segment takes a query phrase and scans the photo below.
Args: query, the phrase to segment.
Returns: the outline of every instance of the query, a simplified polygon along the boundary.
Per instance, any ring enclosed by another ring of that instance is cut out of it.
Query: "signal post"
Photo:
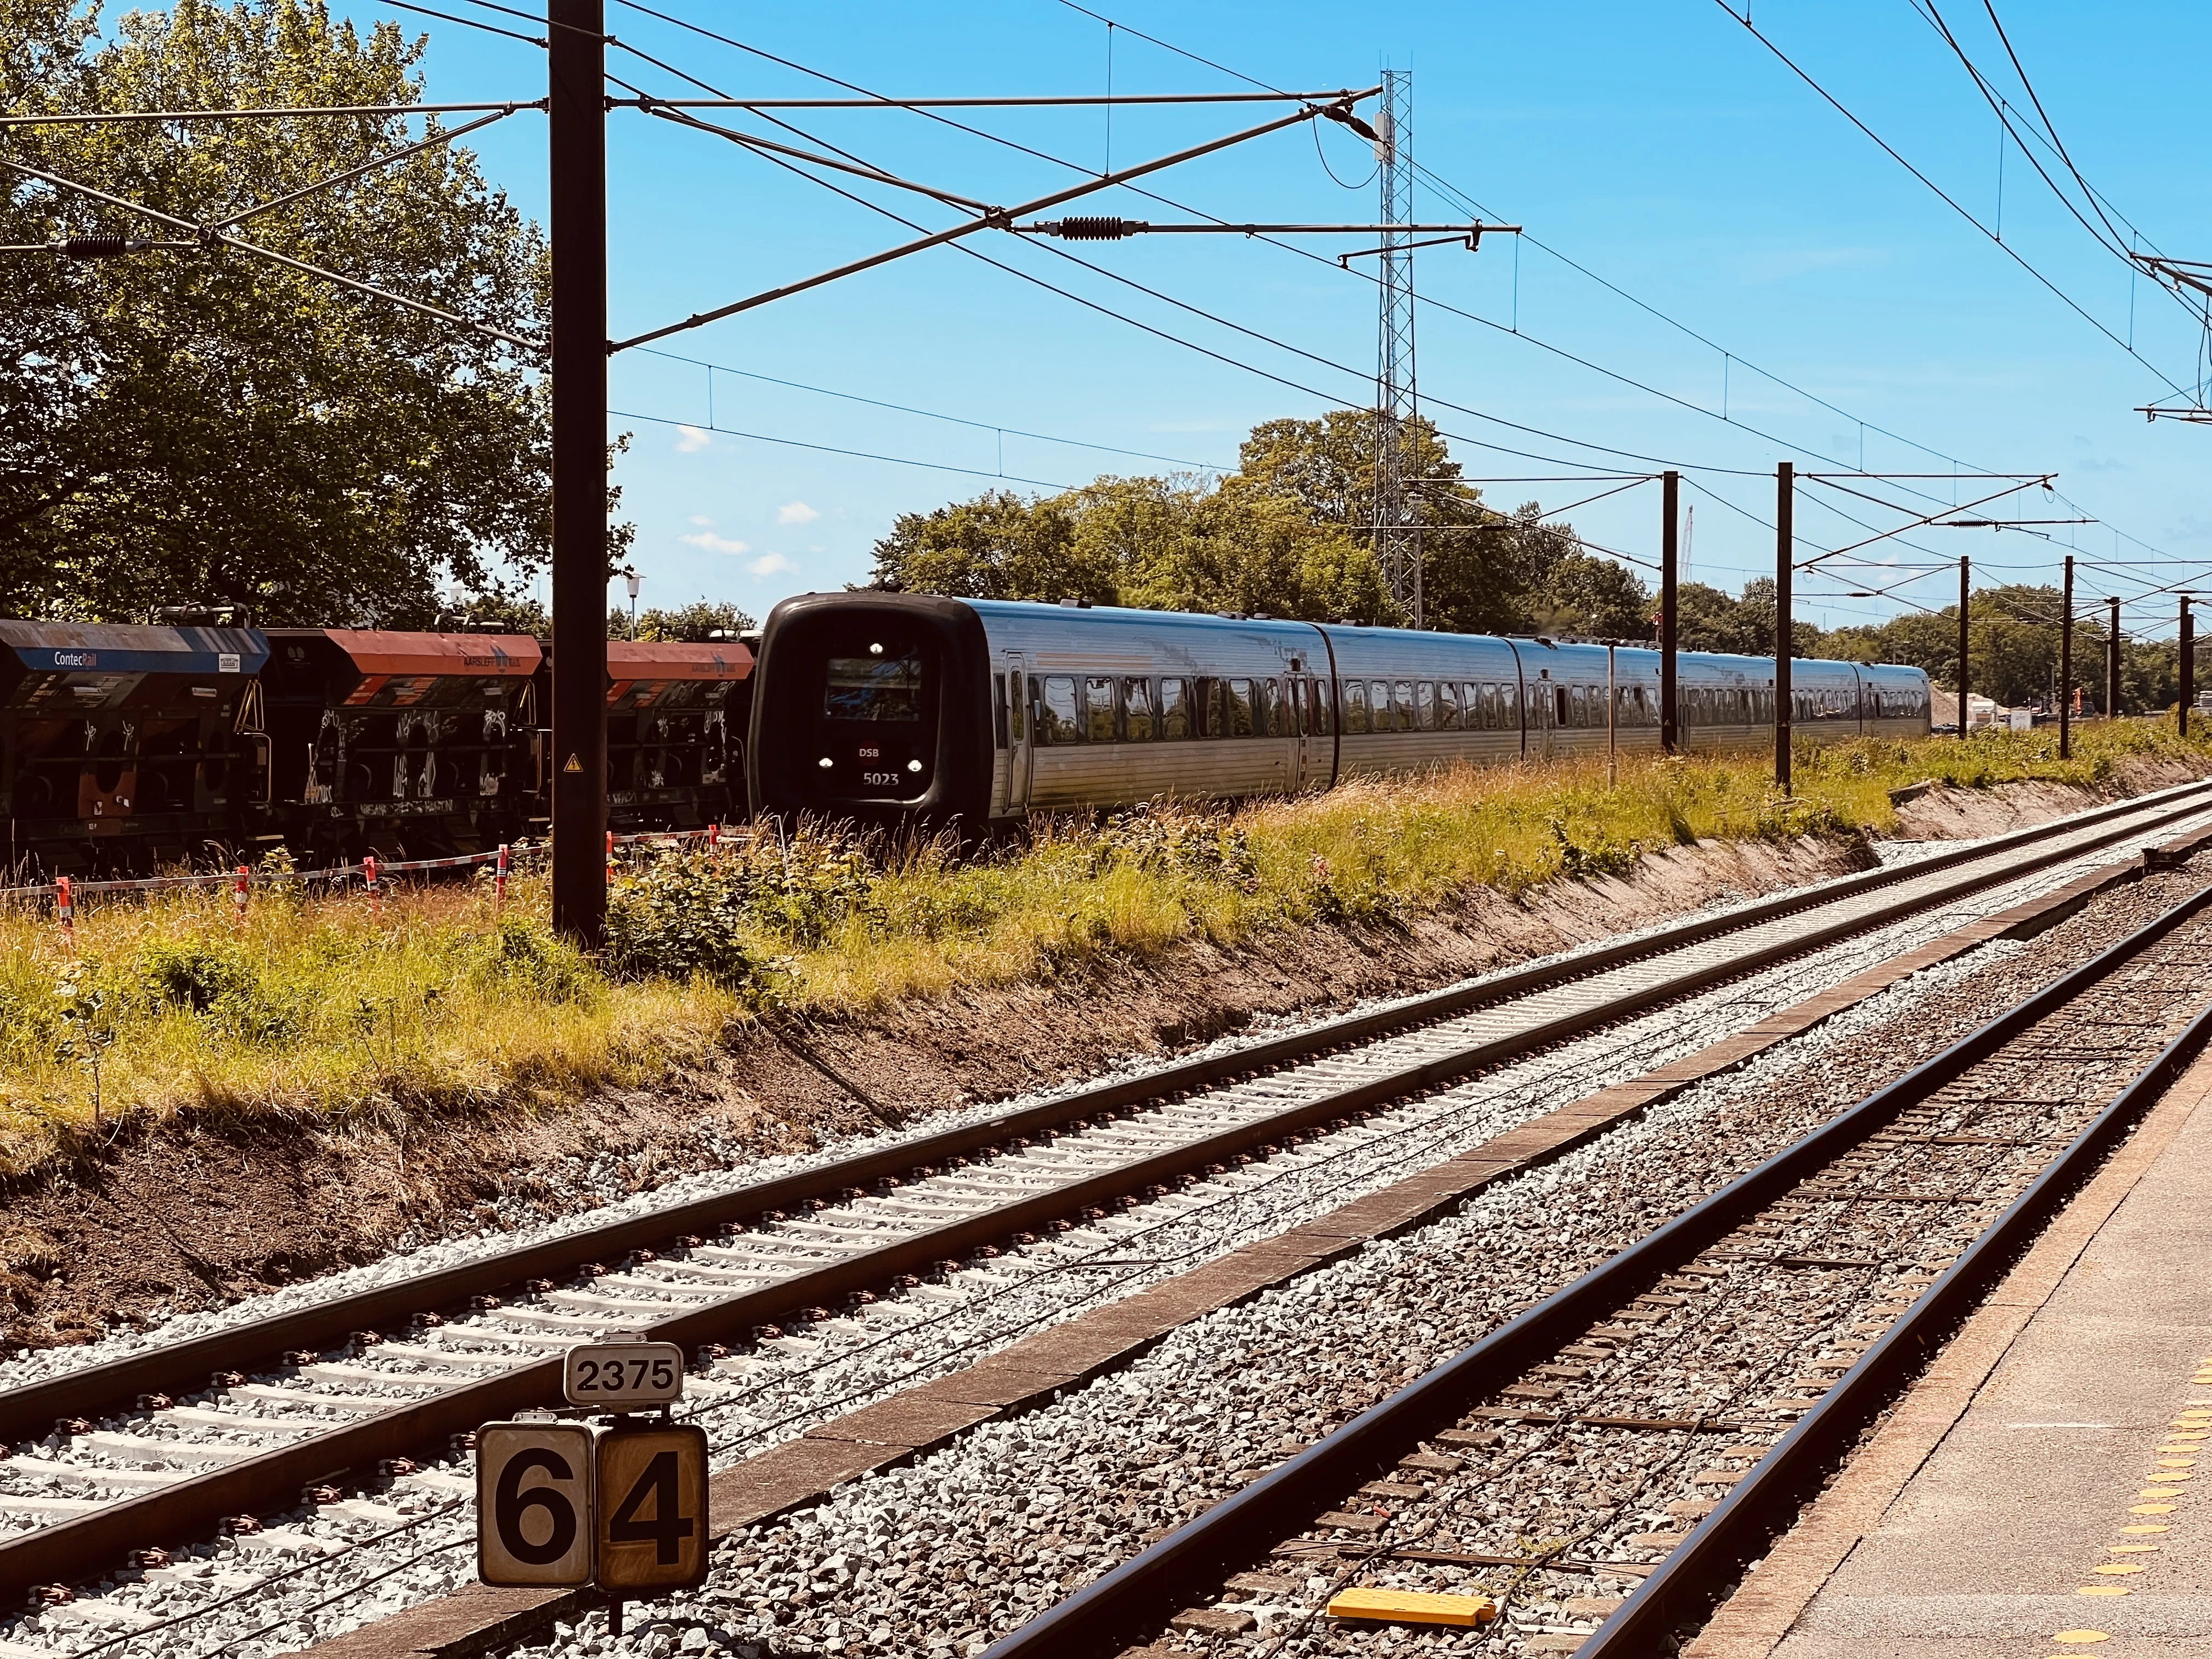
[[[657,1596],[706,1581],[709,1532],[706,1434],[699,1425],[673,1422],[667,1408],[681,1397],[684,1366],[682,1349],[669,1342],[630,1341],[587,1344],[568,1351],[564,1361],[564,1394],[573,1409],[611,1417],[564,1420],[553,1412],[526,1413],[514,1420],[487,1424],[477,1432],[478,1577],[488,1585],[520,1588],[597,1588],[611,1597],[610,1633],[620,1634],[624,1596]]]

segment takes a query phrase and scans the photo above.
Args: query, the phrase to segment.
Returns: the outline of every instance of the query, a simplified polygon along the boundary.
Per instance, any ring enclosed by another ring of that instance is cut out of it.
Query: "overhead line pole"
[[[1776,782],[1786,798],[1792,791],[1792,656],[1793,653],[1792,593],[1794,536],[1794,464],[1784,460],[1777,468],[1777,550],[1774,695],[1774,761]]]
[[[2112,596],[2107,601],[2109,611],[2109,629],[2106,652],[2106,714],[2108,720],[2117,720],[2122,714],[2121,641],[2121,599]]]
[[[552,919],[556,931],[589,950],[604,943],[607,900],[605,841],[607,817],[605,590],[607,579],[607,447],[608,365],[604,0],[549,0],[550,339],[552,529]]]
[[[2063,588],[2058,686],[2059,710],[2059,758],[2070,758],[2071,720],[2073,697],[2072,653],[2074,613],[2075,558],[2070,553],[2063,558]]]
[[[1959,562],[1960,583],[1957,623],[1958,696],[1959,736],[1962,741],[1968,736],[1970,729],[1969,650],[1970,647],[1970,558],[1962,555]]]
[[[1679,582],[1678,576],[1680,472],[1669,469],[1662,473],[1662,516],[1661,556],[1661,601],[1659,620],[1661,735],[1663,752],[1673,755],[1680,750],[1678,665]]]
[[[2184,594],[2179,597],[2179,696],[2177,709],[2177,728],[2179,735],[2185,738],[2188,734],[2191,708],[2194,700],[2194,632],[2191,595]]]

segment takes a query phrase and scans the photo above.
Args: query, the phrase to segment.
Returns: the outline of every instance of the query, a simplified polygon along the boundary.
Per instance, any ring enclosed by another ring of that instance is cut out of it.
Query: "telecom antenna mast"
[[[1413,422],[1418,412],[1414,346],[1414,307],[1410,229],[1385,230],[1380,253],[1378,356],[1376,407],[1375,552],[1386,589],[1415,628],[1424,627],[1419,527],[1417,510],[1407,496],[1407,479],[1419,475]],[[1410,71],[1386,70],[1376,127],[1381,224],[1408,228],[1415,223],[1410,122]]]

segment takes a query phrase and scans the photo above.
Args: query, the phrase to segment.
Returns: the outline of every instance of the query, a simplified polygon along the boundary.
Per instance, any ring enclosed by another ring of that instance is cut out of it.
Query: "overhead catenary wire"
[[[645,355],[771,385],[1012,437],[1164,463],[1199,471],[1221,472],[1228,470],[1210,463],[1039,433],[1003,424],[963,417],[742,369],[653,347],[638,349]]]
[[[989,256],[963,241],[948,244],[963,253],[1079,305],[1215,360],[1333,404],[1342,401],[1340,397],[1217,351],[1121,313]],[[1357,377],[1364,382],[1369,378],[1364,371],[1352,368],[1217,315],[1115,273],[1048,243],[1035,244],[1056,256],[1179,308],[1280,349],[1299,356],[1337,372]],[[1551,441],[1600,451],[1656,465],[1695,468],[1700,464],[1677,461],[1620,450],[1514,422],[1438,398],[1432,404]],[[764,150],[761,158],[787,169],[814,184],[919,233],[925,228],[894,210],[842,187],[832,181],[817,177],[785,158]],[[1552,455],[1504,446],[1463,434],[1447,433],[1454,441],[1498,453],[1552,465],[1574,465],[1582,464]],[[1764,476],[1741,469],[1705,467],[1699,470],[1740,472],[1744,476]],[[635,0],[621,0],[621,3],[635,5]]]
[[[1049,250],[1065,258],[1068,258],[1098,274],[1105,276],[1113,280],[1122,283],[1163,301],[1188,311],[1219,325],[1230,327],[1280,349],[1292,351],[1340,372],[1349,374],[1357,374],[1360,372],[1352,369],[1347,365],[1339,364],[1322,357],[1318,354],[1305,351],[1302,349],[1291,346],[1287,343],[1261,334],[1258,331],[1231,322],[1228,319],[1189,305],[1186,302],[1175,300],[1170,296],[1162,294],[1142,284],[1134,283],[1114,272],[1107,270],[1087,260],[1081,259],[1067,254],[1062,250],[1055,249]],[[1502,422],[1501,423],[1517,429],[1532,430],[1538,435],[1546,437],[1554,441],[1565,442],[1578,447],[1595,447],[1607,453],[1626,454],[1630,452],[1613,451],[1604,446],[1591,446],[1585,441],[1576,439],[1565,434],[1547,433],[1539,428],[1528,428],[1516,422]],[[877,204],[866,202],[866,198],[852,198],[875,210],[881,212],[898,222],[907,224],[910,228],[921,228],[909,221],[906,221],[900,216],[890,213]],[[1452,404],[1449,400],[1437,400],[1442,406],[1460,408],[1462,412],[1472,414],[1480,419],[1497,421],[1499,417],[1492,416],[1482,411]],[[1078,299],[1078,302],[1082,303],[1101,311],[1110,316],[1115,316],[1126,322],[1134,323],[1134,319],[1105,307],[1097,306],[1095,301]],[[1054,285],[1042,283],[1042,279],[1035,278],[1026,272],[1014,271],[1012,273],[1022,276],[1027,280],[1036,282],[1052,290],[1070,298],[1079,298],[1059,288]],[[1194,343],[1182,340],[1178,337],[1170,335],[1164,331],[1152,328],[1146,325],[1136,325],[1146,328],[1150,331],[1187,346],[1192,346]],[[1235,360],[1224,357],[1219,353],[1207,353],[1226,362],[1237,362],[1237,366],[1255,372],[1265,374],[1267,372],[1254,369],[1253,366],[1238,362]],[[1013,270],[998,260],[988,259],[988,256],[976,255],[976,257],[985,258],[987,262],[1002,270]],[[1735,471],[1746,476],[1752,476],[1746,469],[1725,469],[1713,468],[1696,470],[1704,470]],[[1662,465],[1666,464],[1658,457],[1632,456],[1633,459],[1638,459]],[[1299,387],[1313,395],[1324,396],[1328,394],[1319,392],[1316,388]],[[1285,377],[1272,375],[1268,377],[1289,384],[1295,384],[1285,380]],[[1863,521],[1851,520],[1850,521],[1860,524],[1862,527],[1873,530],[1874,526],[1863,525]],[[1061,161],[1060,158],[1047,157],[1063,165],[1071,166],[1074,164]],[[1480,444],[1482,441],[1461,438],[1460,441],[1471,441]],[[1898,533],[1893,531],[1884,532],[1877,532],[1877,535],[1887,535]],[[1510,453],[1527,455],[1528,452],[1511,451]],[[975,253],[975,250],[963,248],[963,251]],[[684,78],[694,80],[696,84],[696,78],[687,76]],[[1028,149],[1026,146],[1015,146],[1020,149]],[[665,14],[656,13],[653,15],[665,16]],[[641,7],[640,9],[648,10],[652,9]],[[1812,453],[1816,452],[1807,451],[1802,453]],[[840,194],[850,194],[840,191]],[[1194,348],[1203,351],[1205,348]],[[1932,552],[1932,549],[1922,550]],[[1485,446],[1492,447],[1500,447],[1496,446]],[[1038,152],[1028,151],[1033,155]],[[1695,464],[1686,464],[1692,467]],[[1848,520],[1851,515],[1844,515]],[[989,137],[993,135],[982,135]]]
[[[706,432],[755,441],[872,461],[1026,484],[1064,493],[1081,486],[986,470],[823,444],[711,425],[697,422],[610,408],[608,414],[618,419],[646,421],[652,423]]]
[[[532,352],[542,350],[542,344],[374,284],[352,278],[229,234],[75,181],[0,156],[0,166],[60,189],[73,191],[192,234],[203,242],[248,252],[356,292],[378,298]]]
[[[2153,374],[2175,394],[2187,395],[2186,390],[2086,309],[1999,235],[1883,138],[1747,17],[1735,12],[1728,0],[1714,0],[1717,5],[1818,95],[2010,258],[2095,330]]]
[[[1026,272],[1017,270],[1001,262],[977,253],[974,249],[963,248],[963,252],[967,252],[975,257],[983,258],[988,263],[1001,270],[1005,270],[1043,287],[1109,316],[1115,317],[1121,320],[1145,329],[1158,337],[1189,349],[1196,349],[1215,358],[1250,372],[1257,373],[1281,383],[1291,386],[1311,395],[1326,397],[1329,394],[1321,392],[1316,388],[1302,386],[1283,376],[1272,374],[1267,371],[1258,369],[1254,366],[1196,345],[1194,342],[1185,340],[1165,331],[1139,323],[1135,319],[1102,306],[1094,301],[1083,299]],[[888,102],[892,100],[880,100],[880,95],[868,93],[867,89],[858,87],[852,83],[793,62],[732,38],[690,22],[685,20],[659,10],[650,6],[637,3],[637,0],[618,0],[618,3],[622,3],[645,15],[653,16],[677,27],[682,27],[769,61],[773,61],[791,68],[799,72],[820,78],[853,91],[863,94],[872,100]],[[1279,349],[1298,352],[1301,349],[1291,346],[1287,342],[1277,340],[1249,329],[1241,329],[1241,325],[1228,323],[1228,319],[1212,315],[1197,307],[1188,306],[1186,302],[1177,301],[1170,297],[1145,288],[1143,284],[1127,283],[1166,303],[1177,306],[1218,325],[1236,328],[1253,337],[1259,339]],[[1532,435],[1540,436],[1550,441],[1564,443],[1577,448],[1594,448],[1604,453],[1628,455],[1632,459],[1641,459],[1655,464],[1665,465],[1659,457],[1633,456],[1632,453],[1614,450],[1606,446],[1592,446],[1585,441],[1574,438],[1567,434],[1547,432],[1541,428],[1530,428],[1520,423],[1507,422],[1498,422],[1510,428],[1529,432]],[[947,125],[985,138],[994,143],[1004,144],[1020,151],[1054,161],[1057,164],[1073,167],[1075,164],[1068,162],[1062,158],[1046,155],[1029,146],[1020,144],[957,121],[948,121]],[[1237,75],[1236,71],[1228,70],[1223,66],[1199,58],[1194,54],[1185,52],[1170,44],[1146,35],[1140,31],[1131,31],[1138,35],[1169,50],[1176,52],[1180,55],[1190,58],[1193,61],[1205,63],[1209,66],[1233,75],[1237,78],[1243,80],[1255,86],[1278,92],[1282,89],[1268,88],[1267,83],[1245,76]],[[1524,451],[1488,443],[1484,441],[1468,438],[1460,434],[1447,434],[1454,437],[1459,441],[1468,442],[1501,453],[1511,453],[1526,457],[1531,457],[1531,452]],[[1899,441],[1905,442],[1932,453],[1941,455],[1942,452],[1932,450],[1927,446],[1918,444],[1913,441],[1904,437],[1871,422],[1858,422],[1862,428],[1874,429]],[[1753,476],[1748,469],[1714,468],[1701,467],[1693,463],[1682,465],[1682,471],[1708,471],[1718,473],[1735,473],[1740,476]],[[1337,371],[1348,374],[1359,374],[1362,380],[1366,379],[1364,375],[1346,365],[1334,363],[1326,359],[1320,357],[1318,354],[1300,352],[1300,354],[1322,362]],[[1115,280],[1127,283],[1127,279],[1121,278],[1115,273],[1106,271],[1086,260],[1079,259],[1075,262],[1084,264],[1088,269]],[[1484,411],[1468,409],[1460,405],[1461,411],[1473,415],[1477,418],[1487,421],[1498,421],[1498,417],[1491,416]],[[1640,301],[1634,301],[1634,296],[1626,295],[1626,291],[1618,289],[1617,285],[1607,283],[1605,285],[1622,294],[1644,308],[1653,312],[1654,315],[1664,315]],[[1856,417],[1823,399],[1814,398],[1817,402],[1849,419],[1858,421]],[[1756,365],[1750,365],[1765,378],[1776,380],[1778,384],[1789,384],[1761,369],[1758,369]],[[866,198],[854,198],[878,211],[886,211],[875,204],[866,202]],[[1589,364],[1597,373],[1610,373],[1601,365]],[[1075,7],[1085,15],[1098,17],[1098,14],[1089,12],[1085,8]],[[1587,272],[1587,268],[1577,267],[1583,270],[1585,274],[1592,276],[1593,279],[1603,283],[1605,279],[1595,277],[1595,274]],[[1051,250],[1065,258],[1072,258],[1062,250],[1054,249]],[[2138,538],[2128,536],[2127,539],[2142,546]],[[1718,497],[1735,511],[1735,503],[1726,501],[1725,497]],[[1139,194],[1153,195],[1152,191],[1139,190]],[[1553,252],[1556,257],[1565,258],[1547,247],[1546,251]],[[1556,465],[1556,458],[1544,457],[1542,459],[1553,460]],[[696,78],[686,76],[683,78],[694,80],[696,84]],[[1487,325],[1489,319],[1477,319]],[[1670,324],[1674,322],[1673,319],[1666,319]],[[899,216],[889,215],[896,220]],[[1790,390],[1796,391],[1801,390],[1793,386]],[[1932,553],[1933,550],[1921,550]],[[1567,356],[1575,354],[1562,353]],[[1954,459],[1946,456],[1942,459]],[[1571,264],[1576,262],[1566,261]],[[1683,326],[1676,323],[1675,326]],[[1685,329],[1688,332],[1696,332]],[[1709,345],[1713,343],[1708,341]]]
[[[793,69],[796,71],[822,79],[830,83],[842,87],[848,90],[863,94],[872,97],[878,96],[855,84],[781,57],[719,33],[702,27],[640,3],[640,0],[618,0],[618,3],[647,15],[656,17],[663,21],[739,50]],[[1594,446],[1583,440],[1574,438],[1567,434],[1547,432],[1541,428],[1532,428],[1522,423],[1501,421],[1499,417],[1489,416],[1486,412],[1468,408],[1463,405],[1454,405],[1448,400],[1434,400],[1442,406],[1455,408],[1458,411],[1471,414],[1476,418],[1498,422],[1512,429],[1525,431],[1534,435],[1543,437],[1550,441],[1566,443],[1577,447],[1594,447],[1603,453],[1626,455],[1632,459],[1640,459],[1650,464],[1663,465],[1670,464],[1661,458],[1637,455],[1632,453],[1615,450],[1605,446]],[[1229,323],[1226,319],[1217,317],[1181,301],[1175,301],[1170,297],[1145,288],[1143,284],[1137,284],[1120,276],[1117,273],[1108,271],[1085,260],[1077,260],[1087,268],[1108,276],[1111,279],[1122,282],[1167,303],[1176,305],[1218,325],[1236,328],[1253,337],[1259,338],[1278,348],[1296,352],[1301,349],[1290,346],[1288,343],[1279,341],[1260,334],[1255,331],[1243,328],[1239,325]],[[1085,171],[1064,158],[1050,155],[1032,148],[959,122],[946,123],[960,130],[986,139],[992,143],[1002,144],[1024,154],[1031,155],[1079,171]],[[1191,61],[1201,63],[1221,72],[1231,74],[1235,78],[1242,80],[1251,85],[1267,90],[1279,92],[1282,89],[1270,87],[1268,83],[1231,70],[1174,46],[1169,43],[1145,34],[1140,31],[1130,31],[1138,36],[1190,59]],[[1904,438],[1873,423],[1863,422],[1856,422],[1863,428],[1880,431],[1885,435],[1895,438],[1899,441],[1905,442],[1932,454],[1936,454],[1946,459],[1955,459],[1944,455],[1940,452]],[[1694,463],[1678,463],[1685,471],[1707,471],[1716,472],[1736,472],[1742,476],[1755,476],[1749,469],[1733,469],[1716,467],[1703,467]],[[1461,435],[1447,434],[1460,441],[1474,443],[1479,446],[1492,448],[1501,453],[1507,453],[1526,456],[1530,453],[1501,446],[1485,444],[1483,441],[1469,439]],[[1366,378],[1362,372],[1351,369],[1349,366],[1338,364],[1319,357],[1317,354],[1302,352],[1301,355],[1315,359],[1340,372],[1350,374],[1360,374],[1363,380]],[[1193,343],[1160,330],[1152,329],[1152,332],[1188,346]],[[1846,418],[1857,421],[1857,417],[1854,416],[1824,400],[1814,399]],[[1123,321],[1134,321],[1105,307],[1098,307],[1092,301],[1081,301],[1113,316],[1121,317]],[[1026,272],[1018,272],[1026,279],[1038,283],[1042,285],[1064,294],[1065,290],[1057,289],[1054,285],[1042,283],[1042,279],[1032,277]],[[1137,193],[1165,201],[1170,198],[1158,197],[1156,193],[1148,190],[1138,189]],[[1099,18],[1100,15],[1080,7],[1071,8],[1081,11],[1084,15]],[[1635,301],[1638,305],[1657,315],[1664,316],[1656,309],[1639,301]],[[1775,379],[1778,384],[1788,384],[1779,380],[1778,377],[1769,375],[1764,369],[1757,369],[1765,378]],[[1300,386],[1297,389],[1307,391],[1311,395],[1327,396],[1310,388]],[[1624,290],[1620,290],[1613,284],[1605,284],[1633,301],[1633,296],[1626,295]],[[1051,250],[1065,258],[1073,258],[1062,250],[1055,248]],[[1610,373],[1601,365],[1590,364],[1592,368],[1601,373]],[[1001,269],[1010,269],[1000,262],[992,260],[988,262],[996,264]],[[1296,384],[1285,381],[1285,377],[1272,376],[1275,380],[1289,384]],[[1603,278],[1595,278],[1593,273],[1588,273],[1585,268],[1577,268],[1585,270],[1585,274],[1592,275],[1594,280],[1603,282]],[[883,211],[876,204],[868,203],[865,204]],[[1250,369],[1252,366],[1238,362],[1237,366]],[[1236,362],[1234,359],[1222,358],[1223,361]],[[1548,252],[1553,252],[1556,257],[1565,258],[1547,248]],[[1209,354],[1219,358],[1222,354]],[[1488,319],[1476,319],[1486,324]],[[964,250],[973,254],[975,250]],[[1670,324],[1674,321],[1671,319],[1666,319]],[[1812,453],[1815,452],[1806,451],[1802,453]],[[1303,249],[1291,251],[1304,252]],[[864,202],[866,198],[854,198]],[[1563,356],[1574,356],[1562,352]],[[1685,331],[1695,333],[1685,328]],[[1792,391],[1800,390],[1792,386]],[[1684,325],[1674,324],[1679,327]],[[893,215],[894,219],[899,216]],[[1262,373],[1266,371],[1253,371]],[[1698,406],[1691,404],[1693,408]],[[988,257],[979,255],[975,257]]]

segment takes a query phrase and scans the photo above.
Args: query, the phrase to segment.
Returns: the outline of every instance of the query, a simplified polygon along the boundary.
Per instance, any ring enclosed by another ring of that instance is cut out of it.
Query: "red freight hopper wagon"
[[[480,851],[526,834],[544,812],[536,795],[542,767],[537,677],[544,655],[538,641],[526,635],[280,628],[268,630],[267,708],[274,752],[273,817],[295,858],[305,865],[374,849],[388,856],[425,857]]]
[[[732,640],[699,642],[608,642],[609,827],[617,830],[695,828],[746,815],[742,744],[749,725],[752,653],[744,643]]]
[[[0,620],[0,814],[8,823],[9,866],[18,873],[122,874],[193,860],[234,845],[234,825],[266,797],[270,760],[255,678],[266,656],[260,634],[241,628],[82,624]]]

